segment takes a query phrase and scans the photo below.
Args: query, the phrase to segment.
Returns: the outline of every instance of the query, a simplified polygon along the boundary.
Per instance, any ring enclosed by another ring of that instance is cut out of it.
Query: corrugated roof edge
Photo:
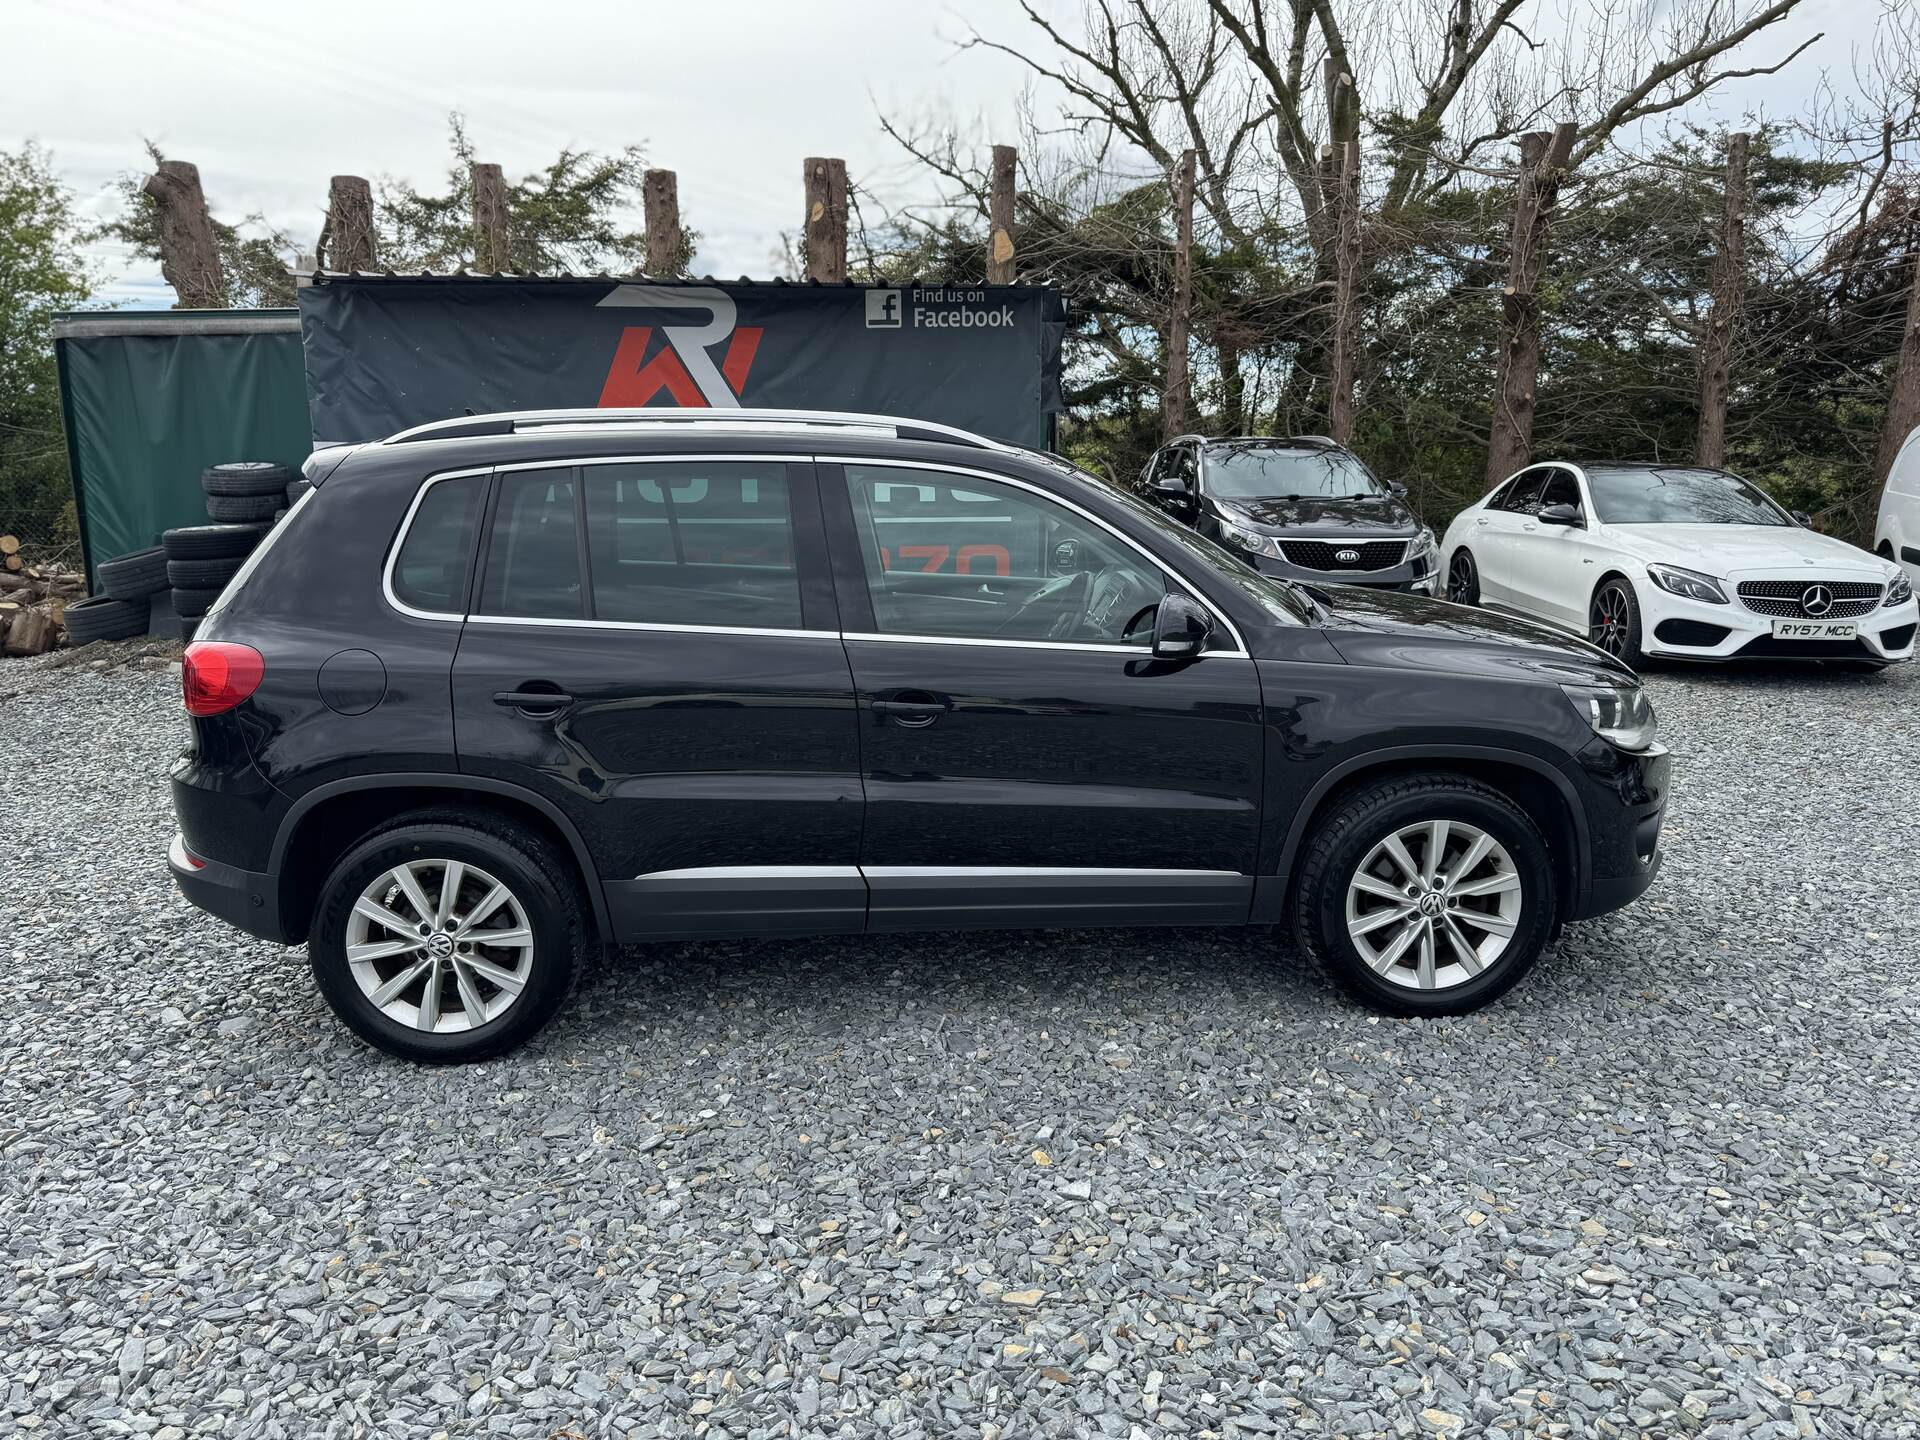
[[[293,272],[302,284],[356,283],[483,282],[619,285],[700,286],[722,285],[753,288],[854,290],[920,288],[1041,292],[1058,295],[1064,294],[1056,285],[1022,284],[1003,286],[926,280],[916,277],[880,282],[844,281],[830,284],[811,279],[795,281],[782,278],[760,279],[744,276],[732,279],[710,275],[693,277],[651,277],[643,275],[581,274],[566,272],[555,274],[461,271],[451,272],[408,272],[386,269],[342,272],[321,270]]]

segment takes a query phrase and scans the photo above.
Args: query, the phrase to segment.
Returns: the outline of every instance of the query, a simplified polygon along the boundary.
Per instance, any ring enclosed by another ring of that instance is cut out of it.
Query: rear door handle
[[[871,701],[871,707],[878,717],[909,728],[921,728],[932,724],[951,708],[951,701],[923,691],[902,691],[889,698],[877,698]]]
[[[531,712],[558,712],[573,704],[573,696],[556,690],[520,690],[497,692],[492,696],[495,704]]]

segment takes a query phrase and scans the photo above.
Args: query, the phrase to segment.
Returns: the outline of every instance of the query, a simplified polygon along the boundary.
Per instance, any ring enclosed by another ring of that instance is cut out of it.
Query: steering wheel
[[[1096,572],[1087,609],[1085,626],[1087,633],[1099,640],[1127,642],[1145,618],[1150,620],[1157,610],[1161,591],[1149,584],[1131,567],[1110,564]]]
[[[1000,632],[1037,629],[1048,638],[1060,639],[1072,636],[1084,621],[1087,595],[1090,589],[1090,576],[1086,571],[1054,577],[1035,590],[996,628]]]

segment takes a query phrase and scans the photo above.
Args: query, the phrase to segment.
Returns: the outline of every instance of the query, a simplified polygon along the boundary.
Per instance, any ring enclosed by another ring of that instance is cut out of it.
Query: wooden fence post
[[[1717,468],[1725,464],[1726,421],[1730,392],[1730,370],[1734,331],[1739,321],[1744,277],[1745,214],[1748,200],[1748,169],[1751,135],[1737,132],[1728,136],[1721,230],[1711,276],[1711,302],[1701,349],[1701,398],[1696,447],[1696,463]]]
[[[1017,177],[1017,150],[1013,146],[993,145],[989,213],[990,229],[986,267],[987,284],[1007,285],[1015,282],[1016,260],[1013,232],[1015,221],[1015,192]]]
[[[1188,356],[1191,302],[1191,255],[1193,239],[1193,208],[1196,153],[1192,148],[1182,152],[1175,177],[1176,244],[1174,254],[1174,298],[1167,328],[1165,384],[1163,395],[1163,438],[1169,440],[1187,432],[1190,377]]]
[[[507,214],[506,191],[502,169],[498,164],[474,162],[471,171],[474,241],[474,270],[481,273],[498,273],[507,269]]]
[[[162,160],[141,188],[154,204],[163,277],[176,290],[176,308],[223,308],[228,302],[216,236],[196,165],[184,161]]]
[[[1521,137],[1521,166],[1517,177],[1508,284],[1504,292],[1501,335],[1486,476],[1490,486],[1526,465],[1530,455],[1540,348],[1538,289],[1544,268],[1549,220],[1571,153],[1577,127],[1565,122],[1551,132],[1528,132]]]
[[[837,158],[809,157],[803,162],[806,199],[805,239],[807,262],[807,278],[822,283],[842,283],[847,278],[847,229],[848,197],[845,161]]]
[[[1336,274],[1332,353],[1330,368],[1329,424],[1331,436],[1342,445],[1350,444],[1354,427],[1358,337],[1358,313],[1357,292],[1361,249],[1359,143],[1350,139],[1335,148],[1340,151],[1335,188],[1335,248]]]
[[[679,218],[676,173],[670,170],[648,169],[643,176],[643,201],[646,231],[646,273],[650,276],[670,276],[680,273],[683,238]]]
[[[337,272],[369,271],[377,269],[377,245],[374,227],[372,194],[369,181],[359,176],[342,175],[331,177],[328,210],[319,247],[320,265]]]

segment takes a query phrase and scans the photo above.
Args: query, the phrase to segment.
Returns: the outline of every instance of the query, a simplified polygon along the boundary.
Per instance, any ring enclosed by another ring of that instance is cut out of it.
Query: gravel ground
[[[1666,876],[1645,904],[1568,930],[1558,952],[1494,1010],[1459,1022],[1371,1020],[1254,932],[1003,934],[661,947],[604,967],[535,1046],[482,1068],[418,1070],[360,1047],[322,1008],[301,960],[212,923],[175,896],[161,860],[173,824],[160,773],[185,732],[169,674],[32,661],[0,665],[0,952],[8,979],[0,1055],[0,1434],[294,1436],[1119,1436],[1919,1435],[1920,906],[1920,667],[1864,678],[1800,672],[1699,672],[1654,677],[1679,775]]]

